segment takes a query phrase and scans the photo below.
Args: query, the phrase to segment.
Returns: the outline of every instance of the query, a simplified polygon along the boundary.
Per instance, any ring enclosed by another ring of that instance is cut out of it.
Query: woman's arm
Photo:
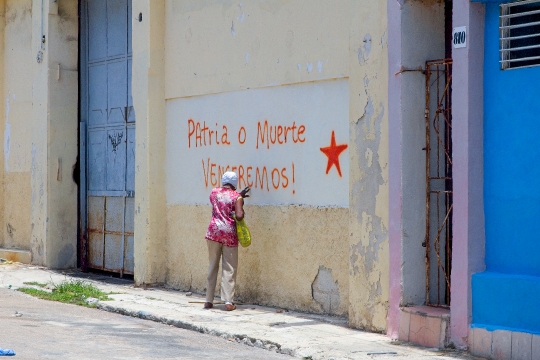
[[[243,207],[244,201],[242,197],[238,197],[235,203],[235,213],[236,219],[241,220],[244,218],[244,211]]]

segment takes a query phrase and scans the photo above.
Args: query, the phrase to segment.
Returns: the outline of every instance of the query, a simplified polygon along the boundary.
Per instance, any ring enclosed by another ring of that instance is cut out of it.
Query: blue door
[[[134,226],[134,171],[135,149],[135,121],[131,93],[131,0],[84,0],[81,5],[81,146],[81,200],[82,226],[86,236],[86,249],[82,249],[85,253],[88,267],[123,274],[133,274],[134,264],[133,256]]]

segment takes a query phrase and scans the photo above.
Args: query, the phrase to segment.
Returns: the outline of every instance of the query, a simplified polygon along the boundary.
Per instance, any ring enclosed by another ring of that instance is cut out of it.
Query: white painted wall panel
[[[220,174],[228,167],[235,170],[240,176],[239,189],[250,184],[253,196],[247,200],[248,204],[266,205],[293,204],[299,205],[348,207],[349,201],[349,120],[349,87],[347,79],[239,91],[185,98],[167,100],[166,173],[167,203],[172,204],[207,204],[210,190],[219,184]],[[335,138],[335,146],[343,150],[335,157],[339,162],[329,164],[329,157],[320,149],[331,147],[332,132]]]

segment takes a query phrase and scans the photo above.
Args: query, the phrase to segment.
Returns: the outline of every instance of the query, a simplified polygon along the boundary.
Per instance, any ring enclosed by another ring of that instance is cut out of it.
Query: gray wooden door
[[[81,202],[82,226],[86,236],[86,261],[88,267],[125,274],[133,274],[134,264],[134,198],[135,118],[131,94],[131,65],[132,61],[131,34],[131,0],[83,0],[81,4],[81,192]]]

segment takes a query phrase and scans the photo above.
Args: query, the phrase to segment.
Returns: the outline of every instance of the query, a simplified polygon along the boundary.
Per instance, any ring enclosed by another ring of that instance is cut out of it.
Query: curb
[[[102,302],[98,302],[96,308],[100,310],[123,315],[161,323],[183,329],[220,337],[227,340],[247,345],[248,346],[255,347],[295,357],[299,357],[295,350],[284,347],[280,344],[267,340],[250,337],[244,334],[237,334],[213,330],[207,327],[194,325],[188,322],[180,320],[174,320],[158,316],[146,311],[134,311],[119,307],[109,305]]]

